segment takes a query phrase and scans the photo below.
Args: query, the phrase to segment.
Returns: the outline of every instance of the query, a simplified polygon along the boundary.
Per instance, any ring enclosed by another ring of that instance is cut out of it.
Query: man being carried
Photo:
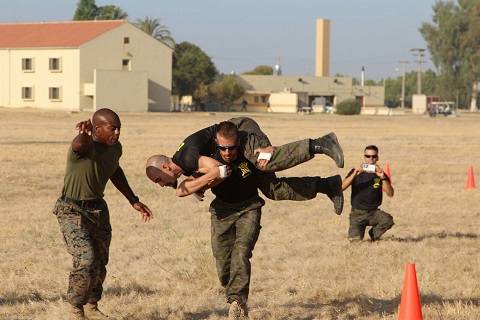
[[[331,133],[318,139],[305,139],[274,148],[266,136],[260,129],[257,123],[249,118],[234,118],[229,121],[237,126],[238,136],[236,144],[227,148],[239,148],[245,157],[260,170],[271,172],[283,170],[312,159],[315,154],[325,154],[333,159],[340,168],[344,165],[343,151],[338,142],[335,134]],[[191,189],[196,185],[202,184],[204,180],[220,178],[220,172],[214,168],[219,165],[218,161],[211,162],[208,158],[216,151],[218,144],[216,138],[218,123],[192,134],[183,141],[172,158],[162,155],[151,156],[147,162],[147,176],[153,181],[162,186],[170,186],[177,189],[178,184],[177,180],[181,175],[190,176],[195,173],[205,174],[209,172],[210,174],[199,181],[187,182],[193,184],[188,190],[192,193],[202,194],[200,188]],[[318,192],[327,194],[334,204],[334,209],[337,214],[341,214],[343,207],[343,194],[341,190],[341,179],[338,175],[325,179],[320,179],[318,183],[314,181],[306,184],[304,178],[297,178],[288,180],[294,189],[310,190],[302,200],[313,199]],[[261,189],[264,195],[274,200],[284,200],[275,196],[271,188],[281,188],[285,183],[285,178],[277,179],[274,174],[263,176]],[[257,160],[258,152],[274,153],[271,160],[263,159]],[[185,195],[185,191],[177,190],[177,195]]]

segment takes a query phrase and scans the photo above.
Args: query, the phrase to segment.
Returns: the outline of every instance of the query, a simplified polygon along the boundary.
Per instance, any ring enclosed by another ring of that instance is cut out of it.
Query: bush
[[[350,99],[340,102],[336,107],[336,114],[349,115],[353,115],[360,114],[361,112],[361,105],[357,103],[358,102],[354,99]]]

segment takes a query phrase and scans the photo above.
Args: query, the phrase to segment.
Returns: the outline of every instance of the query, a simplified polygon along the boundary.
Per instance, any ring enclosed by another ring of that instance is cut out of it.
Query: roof
[[[19,23],[0,24],[0,48],[20,48],[33,47],[37,48],[44,47],[78,47],[108,31],[117,27],[122,24],[128,22],[125,20],[104,20],[100,21],[78,21],[56,22]]]

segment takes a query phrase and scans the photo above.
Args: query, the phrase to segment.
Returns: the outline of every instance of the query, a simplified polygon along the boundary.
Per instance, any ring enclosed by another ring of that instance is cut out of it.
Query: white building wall
[[[0,72],[2,81],[0,97],[0,102],[2,106],[9,107],[15,107],[49,108],[73,110],[78,109],[79,102],[78,95],[78,82],[79,78],[78,65],[78,49],[64,48],[66,49],[16,49],[2,50],[1,69],[7,72]],[[49,97],[49,87],[55,87],[60,88],[60,99],[52,100]],[[33,92],[32,99],[22,99],[22,87],[29,87],[33,88]],[[33,65],[32,70],[26,71],[22,70],[22,58],[32,59]],[[60,63],[60,70],[49,70],[50,58],[58,58]]]
[[[136,110],[141,109],[152,111],[170,111],[170,105],[172,68],[172,50],[157,40],[147,35],[142,31],[130,24],[124,24],[81,46],[80,73],[82,91],[84,87],[83,83],[92,83],[94,80],[93,70],[132,72],[146,72],[148,80],[148,98],[146,106],[138,106],[132,107]],[[123,66],[122,61],[128,58],[130,70],[123,71]],[[83,97],[82,105],[88,103],[88,97]],[[129,39],[127,44],[123,43],[125,38]],[[95,91],[99,94],[98,87]],[[103,52],[100,56],[99,52]],[[132,86],[136,85],[132,82]]]
[[[96,85],[94,109],[109,108],[117,112],[121,112],[125,111],[132,112],[146,112],[148,105],[148,80],[146,72],[131,72],[115,71],[95,70],[95,74],[94,81]]]

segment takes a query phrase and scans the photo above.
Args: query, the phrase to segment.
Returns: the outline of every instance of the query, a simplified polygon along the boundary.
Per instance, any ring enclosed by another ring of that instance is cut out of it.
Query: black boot
[[[320,178],[317,183],[317,192],[326,194],[334,204],[334,210],[337,215],[339,215],[343,212],[344,198],[342,188],[342,180],[339,174],[331,177],[325,178]]]
[[[344,158],[343,151],[340,145],[334,132],[332,132],[324,136],[316,139],[311,139],[310,146],[310,150],[311,154],[324,154],[332,158],[336,162],[337,167],[342,168],[344,167]]]

